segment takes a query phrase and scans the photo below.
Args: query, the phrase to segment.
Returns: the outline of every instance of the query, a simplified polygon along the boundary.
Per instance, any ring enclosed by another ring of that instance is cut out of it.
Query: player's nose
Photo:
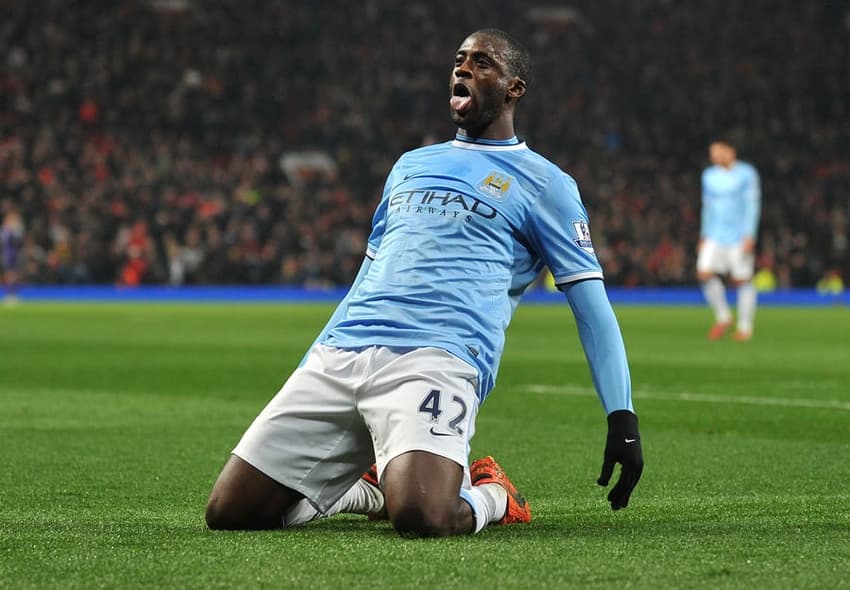
[[[457,64],[454,70],[454,74],[455,78],[471,78],[472,74],[471,70],[469,66],[469,62],[470,61],[466,60],[458,64]]]

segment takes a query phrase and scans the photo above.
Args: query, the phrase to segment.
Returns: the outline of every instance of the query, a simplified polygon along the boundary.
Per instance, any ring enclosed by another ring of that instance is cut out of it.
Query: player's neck
[[[472,140],[478,139],[499,140],[507,140],[515,137],[514,127],[512,118],[506,117],[500,117],[485,127],[478,129],[470,129],[458,128],[457,134]]]

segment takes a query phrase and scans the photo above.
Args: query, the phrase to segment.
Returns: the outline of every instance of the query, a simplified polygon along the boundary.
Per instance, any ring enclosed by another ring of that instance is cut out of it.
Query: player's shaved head
[[[485,35],[498,39],[504,43],[505,50],[502,54],[502,58],[510,76],[514,76],[519,78],[525,82],[526,88],[530,85],[533,75],[533,66],[530,52],[527,47],[512,36],[503,30],[494,28],[485,28],[474,32],[469,36],[476,35]]]
[[[475,136],[487,133],[494,134],[491,139],[511,137],[515,134],[513,120],[516,103],[525,95],[531,72],[530,54],[524,46],[503,30],[487,28],[473,32],[465,38],[455,54],[454,66],[449,81],[451,94],[450,103],[452,120],[458,127]]]

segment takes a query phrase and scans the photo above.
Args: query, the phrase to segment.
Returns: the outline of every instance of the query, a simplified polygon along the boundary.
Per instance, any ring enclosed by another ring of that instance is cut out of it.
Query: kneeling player
[[[572,308],[595,385],[608,417],[608,435],[600,484],[607,486],[616,462],[622,465],[621,477],[608,495],[613,510],[625,507],[644,467],[636,418],[632,410],[630,378],[621,334],[602,281],[602,272],[593,250],[587,216],[574,180],[514,136],[513,113],[531,78],[528,50],[500,30],[485,30],[470,34],[457,51],[449,85],[451,115],[459,130],[454,140],[405,153],[393,167],[374,217],[365,260],[355,281],[302,364],[244,434],[213,488],[206,513],[210,528],[239,529],[276,528],[341,511],[379,511],[381,495],[360,476],[374,460],[377,464],[387,517],[401,534],[442,536],[478,532],[489,523],[528,522],[531,510],[490,457],[467,466],[477,411],[494,386],[507,326],[524,291],[547,265]]]

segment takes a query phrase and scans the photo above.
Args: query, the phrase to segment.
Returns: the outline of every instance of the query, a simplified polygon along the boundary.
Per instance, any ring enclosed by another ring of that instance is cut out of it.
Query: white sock
[[[283,527],[286,528],[293,526],[304,524],[313,520],[326,516],[320,512],[311,504],[305,498],[295,504],[284,516],[283,521]]]
[[[726,300],[726,290],[724,284],[716,275],[702,283],[702,290],[706,300],[713,311],[715,316],[716,323],[727,323],[731,321],[731,311]]]
[[[284,528],[309,522],[318,518],[322,518],[341,513],[366,514],[370,512],[380,512],[384,505],[384,495],[379,489],[360,479],[325,513],[320,512],[306,500],[301,500],[286,513],[283,520]]]
[[[738,316],[737,329],[742,332],[751,333],[753,329],[754,318],[757,305],[757,293],[753,284],[749,282],[739,286],[737,292],[737,300]]]
[[[488,523],[500,521],[504,517],[507,507],[507,492],[501,485],[493,483],[475,486],[470,489],[461,488],[460,493],[461,499],[467,502],[472,509],[475,525],[474,533],[480,532]]]

